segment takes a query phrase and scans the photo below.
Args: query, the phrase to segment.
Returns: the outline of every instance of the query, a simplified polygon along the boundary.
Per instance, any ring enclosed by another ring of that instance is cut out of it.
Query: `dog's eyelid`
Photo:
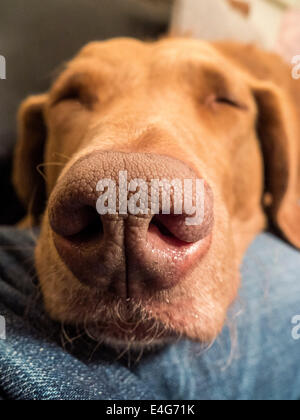
[[[244,103],[229,94],[212,94],[207,98],[206,103],[211,106],[217,104],[226,106],[230,106],[230,107],[242,110],[248,110],[248,106]]]
[[[80,93],[74,89],[75,90],[73,90],[59,94],[56,95],[55,99],[53,99],[52,104],[53,105],[55,105],[60,102],[67,100],[80,100]]]
[[[231,106],[236,108],[243,109],[248,109],[247,105],[246,105],[235,99],[229,96],[220,96],[215,99],[217,103]]]

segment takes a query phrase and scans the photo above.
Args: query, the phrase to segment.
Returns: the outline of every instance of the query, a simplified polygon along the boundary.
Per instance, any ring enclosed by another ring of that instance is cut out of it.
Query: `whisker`
[[[76,338],[71,338],[68,334],[65,328],[64,322],[62,322],[61,325],[61,329],[63,336],[67,341],[70,345],[72,345],[75,339]]]
[[[98,340],[98,341],[95,346],[88,360],[91,361],[92,361],[93,357],[97,351],[101,346],[103,343],[103,338],[102,340]]]
[[[47,181],[45,173],[40,169],[49,166],[64,166],[65,164],[61,162],[45,162],[47,163],[42,163],[38,165],[37,165],[36,169],[38,173],[42,176],[45,181]]]
[[[65,159],[67,161],[71,159],[71,157],[63,154],[64,153],[54,152],[53,155],[53,157],[56,157]]]

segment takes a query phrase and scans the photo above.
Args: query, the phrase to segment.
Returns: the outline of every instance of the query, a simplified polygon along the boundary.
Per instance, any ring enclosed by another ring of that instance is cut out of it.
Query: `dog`
[[[47,93],[30,97],[21,105],[19,113],[19,135],[14,157],[13,180],[17,193],[29,212],[25,225],[42,225],[35,252],[35,264],[46,309],[51,318],[64,324],[84,325],[93,337],[115,347],[133,346],[137,348],[158,345],[183,337],[206,343],[216,338],[224,326],[228,309],[237,297],[240,283],[240,267],[245,251],[255,236],[270,224],[296,248],[300,248],[300,92],[299,81],[292,79],[291,70],[278,56],[253,46],[230,42],[204,42],[191,39],[170,37],[152,43],[123,38],[87,44],[68,64]],[[100,179],[112,179],[118,184],[119,171],[126,171],[131,179],[203,179],[205,187],[205,217],[201,226],[184,226],[182,218],[174,213],[169,215],[99,215],[96,210],[97,193],[96,188]],[[36,170],[44,167],[44,178]]]

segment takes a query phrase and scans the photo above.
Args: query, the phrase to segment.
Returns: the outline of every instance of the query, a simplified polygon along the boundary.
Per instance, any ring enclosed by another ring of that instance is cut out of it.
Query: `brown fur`
[[[15,155],[14,184],[21,198],[30,211],[33,219],[39,223],[42,216],[42,229],[36,251],[36,265],[47,309],[52,317],[63,322],[98,326],[98,334],[110,340],[149,343],[163,329],[198,340],[211,340],[221,331],[229,306],[236,297],[239,285],[239,267],[245,251],[251,241],[267,225],[263,204],[263,194],[268,193],[269,206],[266,210],[277,227],[292,244],[300,249],[300,168],[299,123],[297,118],[300,102],[299,82],[293,81],[289,69],[279,58],[250,46],[224,43],[213,44],[187,39],[166,39],[153,44],[126,39],[119,39],[106,42],[89,44],[69,64],[47,94],[27,99],[23,104],[19,116],[19,140]],[[95,150],[162,154],[182,160],[192,167],[199,169],[212,188],[215,198],[215,224],[210,251],[191,273],[172,289],[155,294],[150,300],[134,302],[130,314],[119,316],[127,311],[123,303],[81,284],[65,266],[55,249],[48,220],[47,201],[57,182],[79,158]],[[141,340],[135,331],[140,320],[148,331]],[[45,163],[45,183],[36,170],[36,165]],[[112,338],[110,328],[117,323],[117,330]]]

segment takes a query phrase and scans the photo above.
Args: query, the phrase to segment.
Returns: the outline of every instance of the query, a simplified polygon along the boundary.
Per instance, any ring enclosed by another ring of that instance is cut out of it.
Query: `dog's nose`
[[[70,168],[57,184],[50,197],[48,211],[55,246],[60,257],[71,272],[82,282],[126,298],[137,297],[141,298],[158,291],[174,287],[208,251],[211,240],[213,224],[213,196],[211,188],[185,163],[169,157],[152,154],[139,154],[96,151],[80,159]]]

